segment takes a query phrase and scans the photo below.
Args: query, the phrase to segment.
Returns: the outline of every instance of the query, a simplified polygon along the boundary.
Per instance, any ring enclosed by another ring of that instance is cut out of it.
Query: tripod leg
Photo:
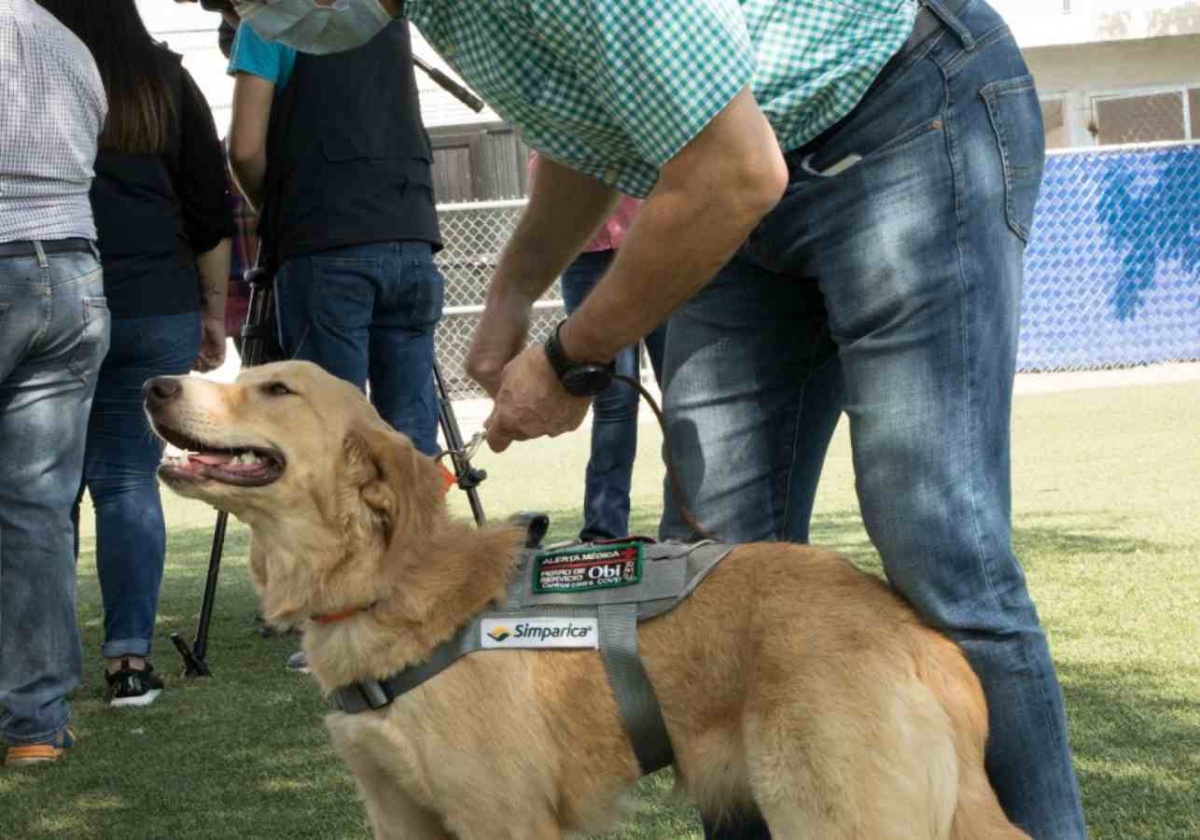
[[[184,661],[183,677],[212,676],[207,660],[207,649],[210,625],[215,605],[216,591],[227,528],[228,514],[222,511],[218,515],[214,531],[204,594],[195,637],[190,647],[178,632],[169,636]],[[247,368],[270,361],[276,344],[273,327],[274,301],[272,275],[266,270],[256,267],[246,274],[251,286],[251,295],[245,323],[242,328],[242,367]]]
[[[478,485],[486,478],[486,472],[472,467],[468,459],[463,453],[463,439],[440,366],[435,359],[433,369],[438,396],[439,412],[439,420],[454,469],[458,485],[466,494],[477,526],[482,527],[487,521],[477,490]]]
[[[215,603],[215,597],[227,528],[228,514],[222,510],[218,515],[214,532],[202,605],[194,641],[190,649],[179,633],[172,634],[171,639],[184,660],[184,677],[212,676],[206,659],[209,630]]]

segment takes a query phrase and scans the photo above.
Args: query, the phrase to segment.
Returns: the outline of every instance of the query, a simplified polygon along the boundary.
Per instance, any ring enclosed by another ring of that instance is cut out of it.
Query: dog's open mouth
[[[211,481],[242,487],[259,487],[269,485],[281,477],[285,468],[285,459],[277,450],[265,447],[245,447],[223,448],[192,439],[158,423],[156,430],[168,443],[184,451],[183,456],[166,455],[158,470],[160,477],[168,481],[191,482]]]

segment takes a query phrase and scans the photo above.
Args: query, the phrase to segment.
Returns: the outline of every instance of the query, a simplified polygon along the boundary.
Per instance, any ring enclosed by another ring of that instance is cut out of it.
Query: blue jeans
[[[444,281],[432,258],[431,246],[422,242],[390,242],[344,247],[290,258],[282,264],[275,281],[280,341],[286,356],[316,363],[329,372],[364,389],[369,381],[371,401],[384,419],[409,437],[423,453],[437,454],[438,405],[433,373],[435,328],[442,314]]]
[[[583,526],[579,538],[586,540],[619,538],[628,535],[629,523],[631,478],[637,450],[638,393],[628,385],[618,382],[593,398],[591,451],[586,473]],[[577,309],[605,272],[616,251],[582,253],[563,273],[561,280],[563,298],[568,314]],[[656,378],[660,380],[666,331],[665,324],[650,332],[644,339]],[[640,376],[640,348],[636,345],[623,349],[614,359],[617,372],[636,379]]]
[[[104,607],[104,640],[101,650],[103,657],[146,656],[150,651],[165,557],[166,534],[156,472],[164,447],[150,429],[143,408],[142,385],[155,376],[187,374],[197,356],[200,342],[199,313],[180,314],[112,320],[110,349],[101,367],[88,426],[83,481],[91,496],[96,513],[96,560]]]
[[[958,641],[982,681],[990,708],[989,774],[1007,814],[1037,840],[1079,840],[1086,836],[1060,690],[1042,627],[1010,541],[1010,420],[1023,254],[1045,157],[1039,105],[1027,68],[1002,19],[981,0],[972,0],[877,86],[847,121],[818,142],[788,155],[791,182],[782,200],[713,282],[670,320],[665,370],[665,403],[673,452],[684,492],[705,527],[727,540],[805,540],[824,450],[839,411],[849,416],[857,492],[866,527],[893,586],[932,625]],[[766,826],[756,819],[708,833],[721,838],[766,838]],[[690,537],[675,500],[667,500],[663,536]],[[837,175],[822,174],[854,153],[863,159]]]
[[[76,570],[71,513],[81,479],[87,422],[98,371],[109,342],[109,321],[100,265],[93,253],[72,253],[29,258],[0,258],[0,734],[10,745],[48,741],[69,722],[66,695],[81,682],[82,656],[76,614]]]

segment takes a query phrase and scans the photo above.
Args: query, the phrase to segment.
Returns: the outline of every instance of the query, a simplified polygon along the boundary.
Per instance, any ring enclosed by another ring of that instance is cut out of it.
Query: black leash
[[[664,441],[664,462],[667,475],[671,485],[671,490],[678,502],[681,517],[693,532],[696,539],[716,541],[716,537],[701,524],[690,508],[677,475],[664,416],[659,405],[652,395],[639,381],[626,375],[614,373],[611,378],[615,382],[619,381],[633,388],[650,407],[659,425]],[[464,443],[458,433],[448,440],[448,447],[436,456],[439,460],[449,455],[456,467],[456,471],[461,475],[462,463],[470,470],[470,460],[486,438],[486,430],[480,430]]]

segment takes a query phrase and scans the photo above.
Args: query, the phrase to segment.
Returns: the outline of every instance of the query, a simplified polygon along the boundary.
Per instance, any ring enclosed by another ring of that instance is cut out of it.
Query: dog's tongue
[[[188,458],[189,462],[196,462],[210,466],[222,466],[227,465],[233,460],[234,454],[230,453],[200,452],[202,453],[189,453]]]

